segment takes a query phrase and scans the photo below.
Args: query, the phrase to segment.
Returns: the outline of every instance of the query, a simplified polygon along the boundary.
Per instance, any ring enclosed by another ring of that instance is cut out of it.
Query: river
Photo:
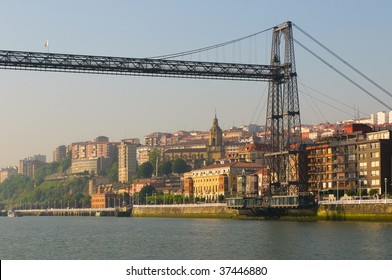
[[[373,260],[392,259],[392,223],[372,222],[330,222],[326,221],[308,222],[251,220],[168,218],[126,218],[104,217],[20,217],[16,218],[0,217],[0,259],[6,260],[53,259],[67,260],[136,259],[168,259],[196,260],[201,259],[223,260],[232,259],[307,260],[321,260],[325,259],[338,260],[346,259],[365,260]]]

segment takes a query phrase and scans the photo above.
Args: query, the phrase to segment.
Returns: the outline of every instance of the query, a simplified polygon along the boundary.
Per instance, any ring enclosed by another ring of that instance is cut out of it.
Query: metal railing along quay
[[[43,215],[67,215],[71,216],[94,215],[98,212],[103,213],[109,213],[114,214],[116,210],[116,209],[120,209],[118,207],[116,208],[58,208],[36,209],[17,209],[16,208],[15,213],[22,215],[38,215],[36,216]]]
[[[195,207],[193,208],[211,207],[215,207],[220,206],[224,207],[227,206],[227,203],[196,203],[194,204],[191,203],[187,204],[144,204],[138,205],[136,204],[132,206],[135,207],[142,207],[140,208],[156,207],[175,208],[190,207],[188,208]]]
[[[332,205],[337,204],[341,205],[350,204],[392,204],[392,199],[364,199],[358,200],[360,199],[352,200],[347,199],[343,200],[334,200],[328,201],[326,200],[322,201],[318,201],[318,204],[321,205]]]

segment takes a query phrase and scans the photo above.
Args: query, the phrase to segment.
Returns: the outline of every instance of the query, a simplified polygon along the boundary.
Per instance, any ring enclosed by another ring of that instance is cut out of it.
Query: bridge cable
[[[267,84],[266,84],[263,91],[262,95],[261,95],[256,107],[254,111],[251,119],[250,124],[252,124],[254,120],[255,115],[256,117],[256,112],[259,111],[259,109],[258,111],[261,102],[265,94],[267,88]],[[259,116],[258,116],[255,123],[257,123],[259,118]],[[265,103],[263,107],[261,110],[262,112],[264,109]]]
[[[301,85],[306,89],[309,89],[329,99],[333,100],[333,101],[342,105],[350,109],[352,109],[353,108],[349,105],[344,103],[337,99],[327,95],[327,94],[321,92],[305,84],[301,81],[300,80]],[[359,110],[359,114],[360,112],[362,115],[366,115],[368,114],[364,112]],[[308,93],[310,93],[307,90],[305,91]]]
[[[305,92],[301,90],[298,91],[301,92],[303,94],[308,96],[312,99],[314,99],[328,106],[330,106],[330,107],[335,109],[349,116],[351,116],[350,114],[343,110],[333,105],[318,98],[313,96],[308,93]]]
[[[175,53],[164,55],[152,57],[147,58],[149,59],[170,59],[182,56],[189,55],[202,52],[221,47],[241,41],[258,35],[271,30],[275,28],[273,27],[266,29],[246,36],[236,39],[217,44],[201,48]]]
[[[293,27],[294,26],[305,35],[321,47],[325,50],[343,63],[358,74],[364,78],[382,91],[391,97],[392,97],[392,94],[375,82],[370,78],[361,72],[349,63],[335,53],[324,45],[298,26],[293,23]]]
[[[293,39],[295,43],[302,47],[303,48],[318,59],[336,72],[354,85],[366,93],[381,104],[385,106],[387,108],[392,111],[392,107],[391,107],[381,100],[365,89],[346,75],[333,66],[325,60],[312,51],[297,40],[295,39]]]

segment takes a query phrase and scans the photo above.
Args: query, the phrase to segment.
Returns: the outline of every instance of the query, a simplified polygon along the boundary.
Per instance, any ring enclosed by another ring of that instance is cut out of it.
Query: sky
[[[150,0],[130,1],[74,0],[0,0],[2,12],[0,19],[0,50],[12,50],[131,57],[152,57],[200,48],[232,40],[290,21],[300,27],[390,92],[392,88],[391,70],[392,60],[391,50],[392,2],[387,0],[365,1],[301,1],[222,0],[172,1]],[[147,77],[18,71],[0,69],[0,168],[17,165],[18,160],[37,154],[44,154],[51,162],[53,150],[60,145],[67,145],[74,142],[91,140],[103,134],[113,141],[136,137],[141,139],[151,132],[175,132],[179,130],[209,130],[216,111],[222,129],[253,123],[265,125],[265,105],[268,82],[225,81]],[[295,45],[296,62],[302,124],[312,124],[326,121],[333,122],[352,118],[359,110],[361,118],[387,109],[338,75],[299,46]],[[227,47],[188,57],[177,59],[264,64],[269,64],[269,55],[272,36],[269,32]],[[355,74],[312,42],[294,27],[294,37],[355,80],[387,104],[391,104],[391,99]],[[47,39],[50,49],[43,48]]]

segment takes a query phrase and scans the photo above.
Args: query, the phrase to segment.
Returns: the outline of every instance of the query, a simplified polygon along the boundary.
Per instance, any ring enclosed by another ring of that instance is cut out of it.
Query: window
[[[366,154],[360,154],[358,155],[359,159],[360,160],[365,160],[366,158]]]
[[[378,142],[376,143],[371,143],[370,146],[371,149],[378,149],[379,147],[379,143]]]
[[[373,158],[378,158],[379,156],[379,152],[372,152],[374,153],[370,153],[370,157]]]
[[[380,171],[378,170],[372,170],[371,172],[371,176],[379,176],[380,175]]]
[[[367,176],[367,171],[360,171],[359,175],[360,173],[360,176]]]
[[[379,167],[379,161],[372,161],[371,163],[371,167]]]
[[[366,149],[366,144],[360,144],[362,145],[358,145],[358,150],[361,151],[365,151]]]
[[[372,183],[371,182],[372,186],[380,185],[378,184],[380,184],[380,180],[379,179],[375,179],[371,181]]]
[[[367,167],[367,162],[360,162],[359,164],[361,169],[366,169]]]

